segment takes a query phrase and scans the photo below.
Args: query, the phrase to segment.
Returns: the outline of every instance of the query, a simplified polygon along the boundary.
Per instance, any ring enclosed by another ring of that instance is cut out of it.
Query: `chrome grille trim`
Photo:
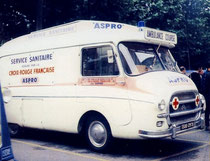
[[[198,111],[202,111],[202,107],[192,110],[184,111],[170,114],[169,116],[172,117],[183,116],[184,115],[200,112]]]
[[[198,105],[197,107],[195,103],[196,97],[199,93],[196,91],[182,91],[172,94],[170,100],[168,112],[168,116],[167,114],[161,114],[157,116],[160,118],[161,118],[165,117],[168,121],[169,125],[176,124],[181,124],[185,122],[192,121],[194,121],[198,119],[202,110],[202,108],[199,103],[199,107]],[[173,109],[172,104],[174,97],[177,97],[179,100],[179,108],[176,110]]]
[[[195,102],[196,99],[192,99],[188,100],[181,100],[179,101],[181,105],[182,104]],[[170,105],[172,105],[172,102],[170,102]]]
[[[182,116],[183,115],[195,113],[201,111],[202,111],[203,108],[201,107],[197,108],[199,109],[192,110],[181,112],[170,114],[164,113],[160,114],[159,113],[157,117],[160,118],[167,118],[168,116],[173,117]]]

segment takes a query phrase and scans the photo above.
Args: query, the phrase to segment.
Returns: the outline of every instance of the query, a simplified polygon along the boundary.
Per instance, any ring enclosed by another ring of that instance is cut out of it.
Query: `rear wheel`
[[[87,122],[85,136],[86,134],[86,139],[88,143],[91,148],[92,149],[96,151],[101,151],[99,152],[107,151],[111,144],[112,137],[111,135],[111,131],[108,122],[102,117],[101,117],[97,116],[99,117],[89,118]]]
[[[16,124],[8,124],[9,128],[10,136],[12,137],[16,137],[20,136],[21,132],[22,131],[20,126]]]

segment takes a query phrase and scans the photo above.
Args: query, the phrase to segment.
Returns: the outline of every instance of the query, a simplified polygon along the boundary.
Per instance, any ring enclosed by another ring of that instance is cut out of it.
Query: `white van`
[[[205,107],[205,100],[199,93],[193,82],[186,76],[180,73],[175,61],[172,56],[169,49],[174,47],[177,42],[177,34],[153,29],[142,26],[138,27],[120,23],[97,21],[77,21],[71,23],[42,30],[25,35],[5,43],[0,49],[0,78],[4,92],[4,100],[6,104],[6,110],[11,133],[13,135],[17,135],[19,131],[20,127],[26,127],[84,134],[91,148],[98,151],[106,149],[110,144],[113,137],[116,138],[137,139],[142,138],[159,138],[171,136],[173,138],[180,133],[200,127],[203,121],[201,116],[202,112]]]

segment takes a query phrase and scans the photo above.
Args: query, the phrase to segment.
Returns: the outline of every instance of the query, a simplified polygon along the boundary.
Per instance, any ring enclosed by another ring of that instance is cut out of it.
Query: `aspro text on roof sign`
[[[108,23],[93,23],[94,25],[94,29],[121,29],[122,28],[122,24]]]

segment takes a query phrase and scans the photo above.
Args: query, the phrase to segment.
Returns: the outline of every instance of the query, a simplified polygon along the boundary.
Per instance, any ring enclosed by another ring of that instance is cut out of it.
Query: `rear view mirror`
[[[113,63],[114,61],[114,54],[112,50],[107,50],[108,63]]]

